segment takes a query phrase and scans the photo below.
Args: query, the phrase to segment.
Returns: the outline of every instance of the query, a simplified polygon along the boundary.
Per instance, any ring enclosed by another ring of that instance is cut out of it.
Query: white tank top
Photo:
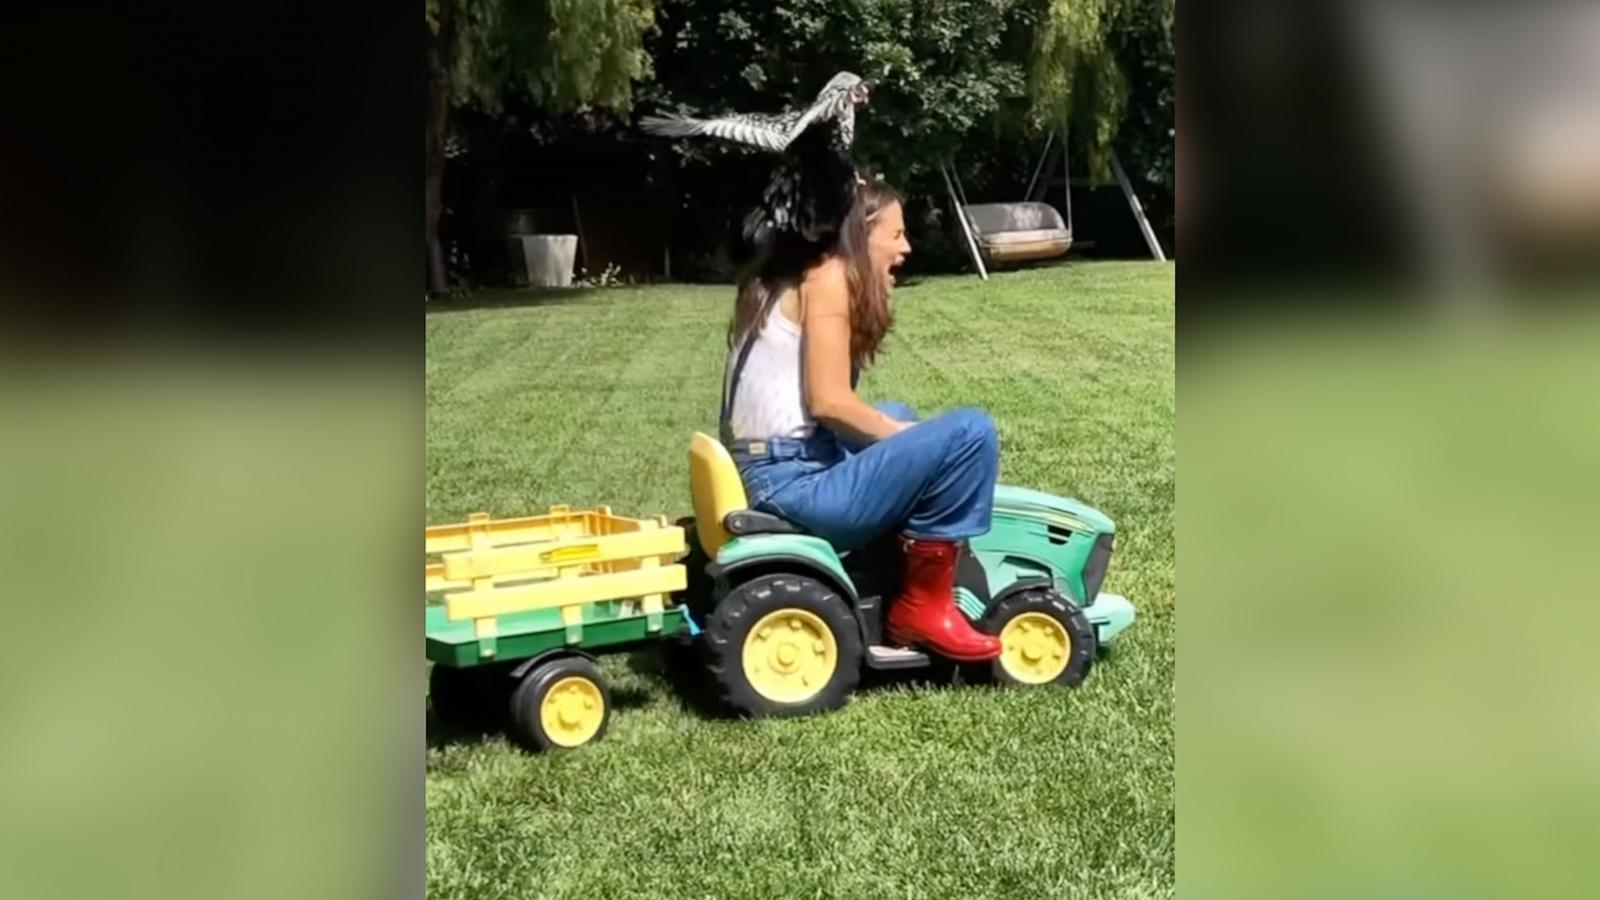
[[[764,321],[744,340],[753,340],[729,414],[732,439],[740,440],[780,437],[802,439],[811,436],[817,425],[804,404],[801,345],[802,327],[781,313],[781,303],[774,302]],[[743,341],[729,353],[724,391],[730,386]]]

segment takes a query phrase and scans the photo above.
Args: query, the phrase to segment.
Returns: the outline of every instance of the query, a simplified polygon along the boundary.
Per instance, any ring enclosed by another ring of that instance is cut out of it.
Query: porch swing
[[[969,204],[953,160],[940,163],[940,170],[975,267],[985,281],[988,277],[986,262],[991,265],[1035,261],[1065,256],[1074,244],[1070,169],[1067,148],[1067,127],[1049,134],[1022,201]],[[1155,260],[1166,260],[1120,163],[1113,153],[1111,166]],[[1063,188],[1065,216],[1043,198],[1058,179],[1044,174],[1053,167],[1057,154],[1061,160],[1062,174],[1059,181]]]

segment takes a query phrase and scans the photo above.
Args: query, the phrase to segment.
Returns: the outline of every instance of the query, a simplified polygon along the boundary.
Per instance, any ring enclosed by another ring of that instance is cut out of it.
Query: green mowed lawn
[[[530,757],[500,738],[451,737],[430,725],[426,782],[428,891],[434,898],[811,897],[1170,897],[1174,892],[1174,270],[1169,264],[1081,263],[998,275],[986,284],[973,277],[934,278],[900,287],[895,296],[896,327],[879,362],[861,381],[866,398],[908,401],[924,415],[967,404],[987,408],[1000,428],[1003,481],[1082,499],[1113,517],[1120,533],[1105,589],[1130,597],[1140,616],[1077,690],[936,687],[901,681],[864,689],[842,711],[804,719],[741,721],[709,717],[670,680],[658,653],[608,657],[604,665],[618,707],[605,740],[580,752]],[[626,514],[690,514],[686,447],[692,430],[715,432],[731,288],[661,285],[554,296],[507,292],[432,304],[427,317],[427,521],[441,524],[480,510],[499,516],[536,513],[552,504],[607,505]]]

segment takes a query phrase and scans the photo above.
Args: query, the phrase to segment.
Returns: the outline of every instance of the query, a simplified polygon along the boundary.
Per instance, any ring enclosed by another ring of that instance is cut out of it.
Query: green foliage
[[[909,224],[918,251],[912,265],[946,270],[965,257],[949,218],[939,163],[956,160],[971,200],[1018,199],[1037,158],[1044,130],[1070,120],[1077,163],[1108,179],[1111,144],[1130,144],[1118,131],[1131,114],[1139,133],[1123,158],[1136,178],[1170,188],[1170,145],[1173,0],[798,0],[775,5],[761,0],[660,0],[657,9],[660,31],[646,43],[655,64],[656,82],[641,89],[641,104],[690,112],[773,111],[805,105],[829,76],[844,68],[880,80],[868,109],[858,118],[857,159],[912,195]],[[744,153],[709,142],[682,141],[664,149],[679,177],[732,203],[747,195],[704,184],[733,176]],[[1149,197],[1157,210],[1169,204]],[[713,202],[701,192],[695,202]]]
[[[907,193],[913,272],[945,271],[965,265],[965,250],[952,219],[939,163],[955,161],[971,201],[1019,199],[1042,147],[1044,128],[1071,120],[1075,169],[1085,163],[1105,178],[1114,139],[1133,178],[1163,188],[1161,197],[1141,192],[1160,230],[1170,217],[1172,173],[1172,0],[791,0],[775,4],[767,0],[425,0],[432,69],[447,73],[452,109],[471,108],[487,126],[526,134],[529,104],[541,139],[559,143],[581,134],[613,133],[614,163],[676,204],[673,253],[675,276],[726,278],[732,267],[720,248],[765,183],[768,160],[716,141],[665,141],[645,137],[629,124],[630,108],[691,113],[774,112],[806,105],[829,78],[842,69],[880,80],[867,110],[858,118],[857,159]],[[600,107],[581,116],[563,115],[586,104]]]
[[[1112,50],[1126,75],[1129,91],[1127,110],[1119,134],[1119,145],[1125,148],[1124,162],[1131,176],[1161,188],[1164,198],[1170,200],[1175,186],[1174,156],[1175,144],[1175,93],[1176,71],[1174,36],[1175,0],[1147,0],[1132,7],[1127,15],[1119,18],[1109,37]]]
[[[962,250],[954,241],[938,165],[959,157],[967,189],[980,196],[994,183],[1014,192],[1038,148],[1038,137],[1026,119],[1028,63],[1040,9],[1039,0],[801,0],[777,4],[751,0],[660,0],[657,10],[660,32],[647,43],[655,64],[656,82],[641,90],[641,105],[663,106],[687,112],[774,111],[805,105],[832,74],[845,69],[879,81],[867,110],[857,118],[856,158],[913,197],[908,222],[917,249],[912,265],[920,270],[959,266]],[[744,203],[760,189],[746,185],[735,191],[726,182],[740,178],[748,154],[710,142],[680,141],[662,149],[671,157],[675,176],[697,206]]]
[[[631,101],[633,84],[651,74],[650,60],[642,39],[654,26],[653,0],[425,0],[425,21],[440,56],[429,77],[442,78],[449,86],[451,105],[496,112],[509,91],[520,92],[555,113],[593,104],[626,111]]]
[[[633,83],[651,75],[650,59],[643,46],[643,38],[654,26],[653,0],[525,0],[507,3],[507,35],[517,39],[508,47],[506,81],[525,88],[536,103],[554,111],[568,110],[591,104],[626,111],[630,106]]]
[[[660,99],[698,111],[772,111],[808,104],[822,84],[837,71],[848,70],[881,80],[868,111],[859,121],[858,155],[898,182],[935,169],[938,160],[955,152],[973,131],[1000,129],[1018,120],[1006,109],[1025,98],[1028,36],[1035,22],[1034,0],[887,0],[879,1],[802,0],[781,4],[741,0],[714,3],[703,0],[662,0],[659,9],[662,32],[650,46],[656,61]]]
[[[861,126],[858,155],[901,183],[921,178],[980,136],[1020,140],[1069,123],[1095,174],[1108,178],[1110,148],[1134,100],[1130,72],[1141,90],[1159,88],[1153,77],[1164,75],[1171,95],[1173,0],[801,0],[775,5],[753,0],[660,0],[661,37],[650,45],[659,77],[659,96],[698,110],[774,110],[804,104],[835,70],[848,69],[883,81]],[[1141,106],[1141,125],[1157,128],[1157,139],[1170,139],[1158,121],[1171,103]]]
[[[1170,73],[1175,0],[1046,0],[1032,56],[1029,74],[1030,119],[1041,127],[1069,126],[1088,153],[1088,165],[1097,178],[1108,178],[1111,147],[1128,111],[1130,87],[1127,72],[1129,67],[1143,68],[1164,55]],[[1154,56],[1132,56],[1129,50],[1144,50]]]
[[[632,284],[632,279],[625,277],[620,267],[612,262],[599,272],[591,275],[586,268],[580,267],[574,279],[574,285],[591,288],[607,288],[618,287]]]

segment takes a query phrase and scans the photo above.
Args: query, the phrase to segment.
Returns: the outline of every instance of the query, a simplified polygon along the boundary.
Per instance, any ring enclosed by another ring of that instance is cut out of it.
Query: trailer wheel
[[[859,627],[852,610],[839,594],[816,579],[788,574],[759,576],[730,590],[708,617],[705,635],[709,670],[724,703],[740,713],[759,716],[801,715],[841,707],[859,681],[863,652]]]
[[[509,707],[508,735],[520,746],[532,752],[577,748],[601,739],[607,727],[611,708],[610,693],[595,664],[581,657],[564,656],[538,664],[526,674],[511,696]]]

